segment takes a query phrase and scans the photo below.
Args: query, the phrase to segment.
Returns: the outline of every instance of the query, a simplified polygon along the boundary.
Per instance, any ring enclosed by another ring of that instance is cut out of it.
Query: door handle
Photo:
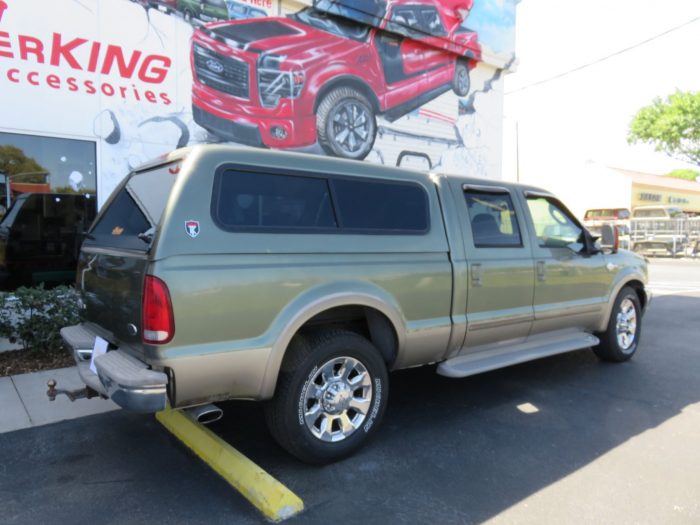
[[[478,287],[482,286],[481,271],[481,263],[473,263],[471,266],[471,281],[473,286]]]
[[[543,282],[546,280],[545,265],[545,261],[537,261],[537,279],[539,282]]]

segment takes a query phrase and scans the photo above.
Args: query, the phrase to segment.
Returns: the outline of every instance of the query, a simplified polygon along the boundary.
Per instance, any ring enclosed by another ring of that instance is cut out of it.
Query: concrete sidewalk
[[[0,377],[0,433],[38,426],[114,410],[120,408],[111,401],[98,398],[88,400],[82,399],[72,402],[64,395],[58,396],[55,401],[50,401],[46,394],[48,379],[57,380],[57,388],[74,390],[84,386],[78,375],[76,367],[70,367],[5,377]]]

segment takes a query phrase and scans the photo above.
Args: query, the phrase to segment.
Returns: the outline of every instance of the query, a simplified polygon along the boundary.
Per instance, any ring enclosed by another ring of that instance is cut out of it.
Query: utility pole
[[[516,146],[516,182],[520,183],[520,171],[519,148],[519,121],[516,120],[515,124]]]

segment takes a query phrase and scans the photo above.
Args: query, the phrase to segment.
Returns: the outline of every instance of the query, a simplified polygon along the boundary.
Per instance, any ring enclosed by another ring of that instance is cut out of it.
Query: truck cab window
[[[519,226],[511,198],[508,194],[500,193],[487,193],[479,191],[464,191],[465,198],[470,220],[473,238],[475,247],[522,247],[522,241]]]
[[[558,248],[563,247],[567,247],[572,244],[582,242],[583,230],[568,213],[568,211],[559,206],[554,200],[543,197],[528,197],[527,202],[534,225],[539,245],[543,247]]]

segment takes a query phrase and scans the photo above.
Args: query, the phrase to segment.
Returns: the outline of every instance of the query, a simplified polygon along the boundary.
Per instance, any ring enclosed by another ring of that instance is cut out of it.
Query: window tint
[[[125,187],[122,187],[89,233],[95,238],[96,244],[117,247],[141,249],[146,249],[148,244],[138,238],[138,234],[147,232],[151,226],[146,216],[139,208]]]
[[[421,38],[427,36],[422,32],[420,30],[420,24],[418,15],[413,6],[397,6],[394,9],[389,22],[386,27],[388,31],[413,38]]]
[[[665,218],[667,213],[662,209],[638,209],[633,212],[635,218]]]
[[[390,231],[402,233],[425,233],[429,227],[427,195],[420,185],[409,183],[348,179],[334,179],[333,183],[343,229]]]
[[[218,177],[215,195],[214,212],[216,221],[225,229],[248,228],[337,228],[327,180],[319,178],[233,171],[222,172]]]
[[[422,22],[420,28],[429,35],[438,36],[446,36],[447,32],[443,25],[438,12],[436,8],[428,6],[430,7],[424,7],[419,10],[422,18]]]
[[[468,210],[475,247],[516,247],[523,246],[517,219],[510,196],[503,193],[490,193],[470,191],[465,191],[465,199]]]
[[[571,244],[582,242],[582,237],[583,231],[574,221],[565,210],[562,209],[555,201],[542,197],[529,197],[527,200],[531,216],[534,224],[539,245],[543,247],[567,247]]]

